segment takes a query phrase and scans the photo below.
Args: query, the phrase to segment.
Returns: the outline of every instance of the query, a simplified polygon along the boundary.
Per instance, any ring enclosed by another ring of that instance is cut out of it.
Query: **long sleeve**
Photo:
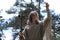
[[[43,40],[52,40],[52,36],[51,36],[51,29],[53,28],[51,26],[52,26],[52,20],[49,9],[47,11],[48,14],[47,14],[47,18],[44,20],[45,22],[48,21],[48,23],[44,24],[44,28],[43,28],[45,31],[44,37]],[[46,25],[46,26],[45,25]],[[45,29],[44,28],[45,28]]]
[[[46,29],[47,29],[48,25],[51,25],[52,24],[52,20],[49,9],[45,9],[47,10],[47,17],[43,20],[45,21],[42,21],[43,26],[42,29],[43,37]]]
[[[47,10],[47,16],[44,21],[44,24],[43,24],[45,28],[46,28],[51,21],[52,20],[51,17],[49,9],[45,9]]]
[[[23,31],[24,35],[23,36],[23,40],[28,40],[28,34],[27,29],[28,31],[27,27],[28,29],[28,25],[26,26],[25,27]]]

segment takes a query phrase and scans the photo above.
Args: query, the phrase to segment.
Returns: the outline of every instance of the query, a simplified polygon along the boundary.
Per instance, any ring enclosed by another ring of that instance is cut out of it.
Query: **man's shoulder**
[[[38,21],[40,25],[41,24],[43,23],[43,19],[41,22],[40,20]]]
[[[29,25],[27,25],[26,24],[25,29],[28,29],[29,27]]]

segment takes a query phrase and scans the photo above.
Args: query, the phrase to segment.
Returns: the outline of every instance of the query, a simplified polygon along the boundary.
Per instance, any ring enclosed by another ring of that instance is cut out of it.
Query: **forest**
[[[39,14],[39,19],[41,20],[45,19],[44,18],[46,14],[46,10],[45,7],[42,7],[41,4],[44,5],[44,0],[37,0],[34,2],[33,0],[29,0],[32,2],[29,3],[24,0],[16,0],[15,4],[13,5],[14,6],[9,9],[5,11],[6,13],[10,15],[11,14],[19,14],[16,16],[11,17],[13,18],[9,18],[6,22],[5,20],[1,15],[0,18],[0,39],[3,40],[4,39],[5,40],[6,37],[4,35],[4,30],[7,30],[10,28],[11,28],[12,32],[12,40],[15,40],[18,35],[19,30],[20,32],[21,26],[22,26],[24,30],[24,26],[25,27],[27,23],[26,24],[28,17],[28,13],[29,15],[30,11],[32,11],[36,10]],[[51,32],[52,30],[51,36],[52,34],[52,40],[60,40],[60,14],[56,15],[55,16],[55,11],[52,9],[50,9],[50,12],[52,16],[52,27]],[[0,15],[1,13],[1,12],[4,10],[0,10]],[[43,15],[44,13],[45,15]],[[19,15],[21,16],[18,16]],[[7,31],[5,31],[5,32],[6,32]],[[10,32],[10,34],[11,34],[11,33]]]

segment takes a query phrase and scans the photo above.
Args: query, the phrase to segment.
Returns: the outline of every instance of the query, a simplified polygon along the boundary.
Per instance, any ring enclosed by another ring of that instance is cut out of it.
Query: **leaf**
[[[1,16],[0,16],[1,19],[3,17]]]

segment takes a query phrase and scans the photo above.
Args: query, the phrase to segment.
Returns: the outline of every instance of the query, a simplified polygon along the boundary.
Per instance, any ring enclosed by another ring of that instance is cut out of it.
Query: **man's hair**
[[[27,24],[31,24],[32,22],[32,16],[35,15],[36,15],[37,18],[36,23],[38,23],[39,17],[38,12],[36,11],[31,11],[28,17],[28,19]]]

